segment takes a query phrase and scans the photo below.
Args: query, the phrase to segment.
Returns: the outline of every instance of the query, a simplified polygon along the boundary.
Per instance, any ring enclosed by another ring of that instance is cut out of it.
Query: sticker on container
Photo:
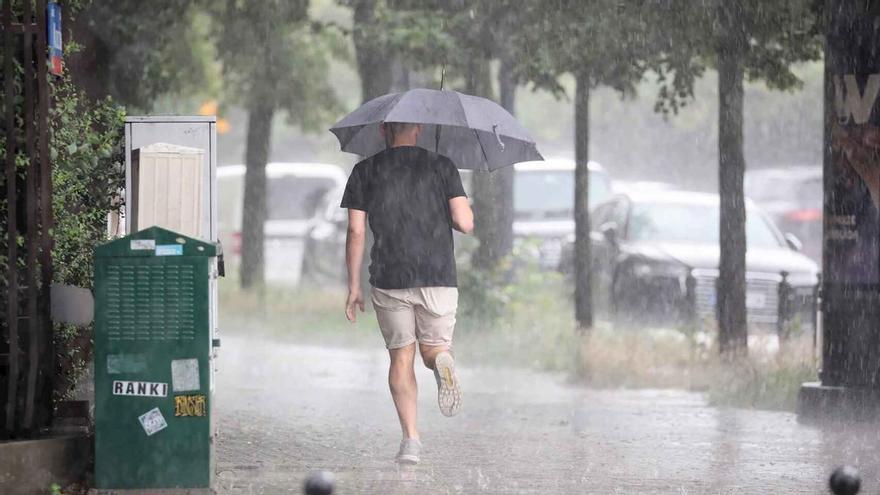
[[[130,250],[153,250],[156,248],[155,239],[135,239],[130,241]]]
[[[156,407],[144,414],[139,416],[139,420],[147,436],[151,436],[156,433],[166,428],[168,425],[160,410]]]
[[[147,371],[147,359],[145,354],[111,354],[107,356],[107,374],[133,374],[142,373]]]
[[[183,255],[183,246],[179,244],[168,244],[164,245],[159,245],[155,246],[155,256],[179,256]]]
[[[198,359],[193,358],[191,359],[185,359],[173,360],[171,364],[172,378],[172,387],[174,392],[183,392],[196,391],[200,390],[200,380]]]
[[[201,394],[197,395],[185,395],[175,396],[175,417],[202,417],[206,416],[206,396]]]
[[[128,381],[115,380],[113,383],[113,395],[130,396],[155,397],[166,397],[168,390],[168,383],[163,383]]]

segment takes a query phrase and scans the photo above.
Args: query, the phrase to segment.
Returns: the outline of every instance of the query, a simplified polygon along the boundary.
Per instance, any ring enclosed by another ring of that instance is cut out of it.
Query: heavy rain
[[[880,493],[880,55],[880,3],[857,0],[0,0],[2,98],[0,246],[0,494],[627,494]]]

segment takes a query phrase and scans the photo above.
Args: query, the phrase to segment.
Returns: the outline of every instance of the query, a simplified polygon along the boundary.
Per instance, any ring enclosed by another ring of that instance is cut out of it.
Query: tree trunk
[[[478,204],[477,210],[481,212],[477,224],[480,247],[476,258],[479,266],[486,268],[494,267],[513,250],[514,193],[515,167],[505,167],[492,172],[480,172],[473,174],[476,182],[475,193],[475,200]],[[503,60],[498,76],[500,92],[500,103],[506,110],[515,115],[515,82],[510,76],[509,61]]]
[[[719,87],[719,142],[720,257],[716,299],[720,351],[723,356],[736,358],[747,354],[746,283],[746,242],[743,179],[745,168],[743,149],[743,55],[745,39],[742,35],[741,7],[732,2],[721,7],[720,19],[723,32],[717,47]]]
[[[354,25],[353,40],[355,48],[358,71],[360,77],[362,102],[367,101],[390,92],[393,80],[392,75],[392,59],[385,47],[378,44],[364,31],[374,25],[377,21],[375,17],[376,0],[359,0],[354,3],[353,21]]]
[[[474,171],[473,176],[473,191],[475,222],[475,235],[479,243],[473,262],[474,268],[488,270],[494,269],[499,263],[512,249],[512,209],[513,168],[491,172]],[[466,80],[466,91],[470,94],[492,98],[491,76],[488,61],[480,60],[471,63]],[[510,97],[510,104],[514,100]]]
[[[505,54],[502,58],[498,76],[499,94],[501,106],[513,115],[516,115],[515,108],[516,82],[512,74],[514,62],[509,54]]]
[[[591,250],[589,204],[589,114],[590,80],[589,74],[582,72],[576,76],[575,105],[575,157],[576,161],[574,201],[575,239],[575,314],[578,326],[581,331],[589,331],[593,325],[592,291],[591,280]]]
[[[264,226],[267,216],[267,182],[265,169],[268,159],[274,107],[263,102],[253,103],[249,111],[246,151],[246,166],[242,222],[242,255],[240,281],[242,289],[246,289],[262,285],[264,281]]]

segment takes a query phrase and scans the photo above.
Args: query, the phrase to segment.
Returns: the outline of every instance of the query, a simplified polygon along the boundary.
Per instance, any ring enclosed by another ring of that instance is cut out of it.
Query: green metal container
[[[95,484],[98,489],[117,489],[208,488],[212,485],[214,469],[212,403],[212,327],[211,288],[215,267],[216,246],[157,227],[153,227],[97,247],[95,253]]]

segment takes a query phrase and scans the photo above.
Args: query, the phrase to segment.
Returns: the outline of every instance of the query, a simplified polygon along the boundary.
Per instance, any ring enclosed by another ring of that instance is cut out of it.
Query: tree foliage
[[[719,239],[720,249],[719,272],[716,297],[720,352],[727,357],[738,357],[747,354],[746,263],[747,240],[745,227],[746,219],[743,178],[746,167],[743,148],[743,80],[764,80],[770,88],[788,89],[797,87],[802,83],[790,69],[795,62],[818,59],[821,55],[819,12],[816,5],[806,0],[780,0],[772,2],[753,0],[726,2],[717,0],[703,4],[691,4],[691,41],[684,34],[684,40],[701,49],[696,52],[696,63],[714,67],[718,70],[719,120],[719,166],[720,228]],[[698,40],[708,41],[697,45]]]
[[[717,69],[719,43],[732,43],[737,45],[746,79],[750,81],[764,81],[771,89],[790,90],[799,88],[802,82],[792,70],[794,64],[804,61],[819,60],[822,55],[821,24],[822,8],[813,0],[745,0],[733,3],[717,0],[702,2],[692,2],[685,0],[664,0],[655,5],[656,17],[669,37],[664,46],[661,63],[650,67],[659,73],[658,111],[676,111],[678,104],[692,97],[695,80],[708,69]],[[732,4],[740,12],[734,25],[729,25],[725,19]]]
[[[82,47],[68,57],[67,66],[73,73],[75,82],[94,100],[109,96],[126,105],[148,111],[157,97],[168,93],[197,92],[210,83],[208,65],[212,59],[204,30],[196,18],[209,2],[205,0],[152,0],[148,2],[136,0],[93,1],[79,0],[72,5],[64,24],[70,27],[73,41],[64,40],[67,44],[74,43]]]
[[[217,54],[222,66],[224,100],[230,103],[239,103],[246,108],[262,105],[286,112],[289,120],[308,129],[316,129],[337,117],[339,109],[337,98],[327,80],[330,57],[347,57],[344,42],[335,29],[309,21],[307,12],[308,0],[267,0],[256,2],[243,2],[235,0],[219,0],[212,3],[210,11],[212,15],[211,32]]]
[[[107,223],[109,214],[122,206],[120,194],[125,182],[123,129],[125,110],[108,98],[98,101],[89,100],[81,89],[74,85],[68,75],[52,83],[53,98],[50,119],[51,132],[50,157],[53,167],[53,207],[55,215],[53,259],[54,267],[54,283],[93,288],[93,249],[108,240]],[[59,394],[65,395],[85,372],[92,353],[92,326],[56,325],[56,351],[59,373],[56,389]]]
[[[334,29],[308,21],[308,0],[268,0],[257,2],[243,2],[236,0],[218,0],[212,4],[212,35],[222,67],[225,100],[242,104],[249,114],[245,160],[246,167],[243,205],[241,283],[244,288],[263,285],[264,224],[267,218],[267,187],[265,169],[271,146],[270,139],[274,115],[286,112],[289,122],[314,129],[332,120],[338,113],[337,98],[327,80],[330,54],[345,51]]]

